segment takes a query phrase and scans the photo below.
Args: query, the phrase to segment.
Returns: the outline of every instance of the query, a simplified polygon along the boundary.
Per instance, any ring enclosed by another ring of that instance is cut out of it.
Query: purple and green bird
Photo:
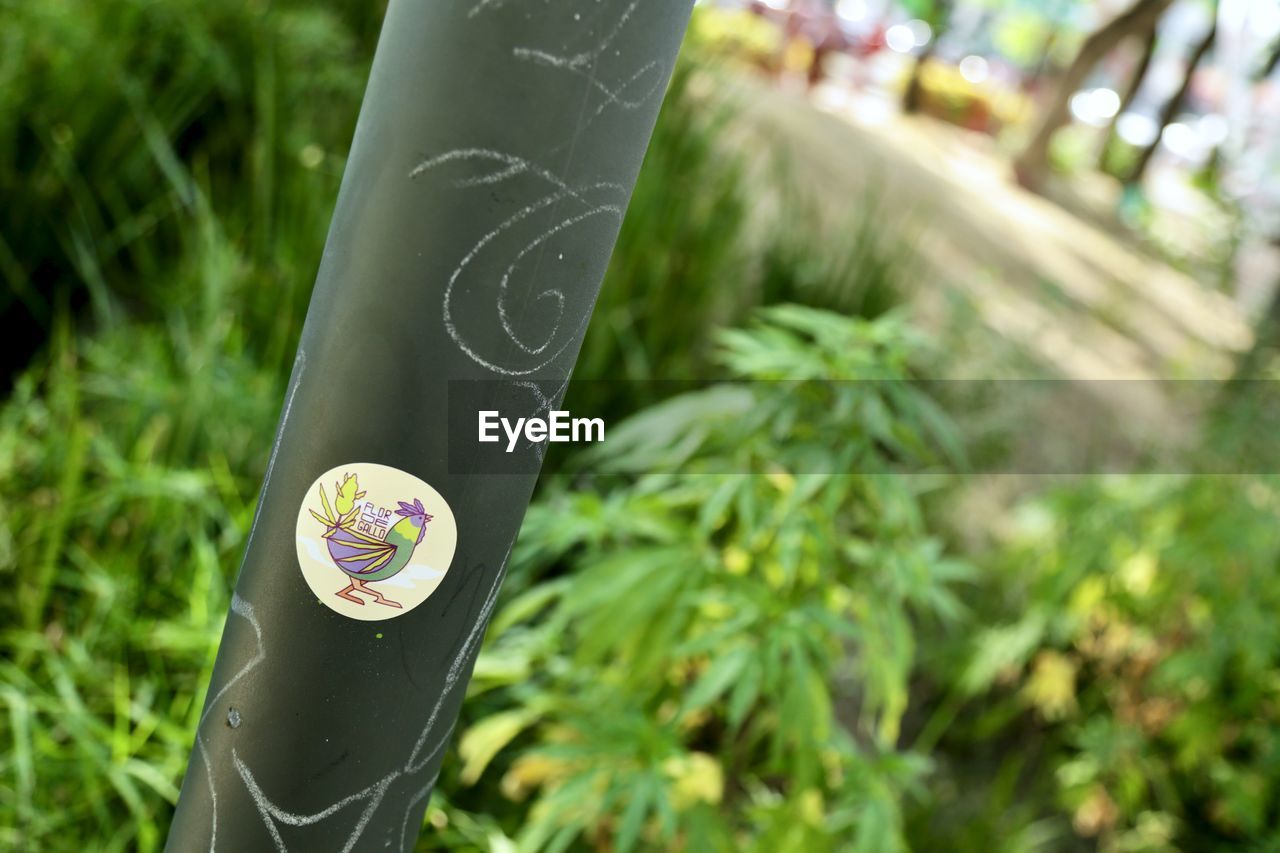
[[[405,568],[417,547],[425,537],[427,524],[432,518],[420,500],[415,498],[412,504],[400,501],[394,514],[402,516],[387,532],[384,539],[379,539],[355,529],[355,512],[325,517],[313,511],[313,515],[326,526],[323,536],[327,542],[330,555],[337,567],[349,577],[350,584],[335,595],[361,605],[366,602],[356,596],[357,592],[370,594],[376,603],[398,608],[403,606],[365,584],[391,579]]]

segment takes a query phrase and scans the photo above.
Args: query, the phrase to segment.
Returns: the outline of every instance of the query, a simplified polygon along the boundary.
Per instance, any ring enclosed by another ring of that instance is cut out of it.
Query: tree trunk
[[[923,105],[923,90],[922,73],[925,66],[936,53],[937,46],[948,25],[954,0],[939,0],[935,8],[935,14],[930,22],[932,37],[917,59],[903,97],[902,108],[903,112],[909,114],[917,113]]]
[[[1141,87],[1154,56],[1158,31],[1157,22],[1153,21],[1143,38],[1142,53],[1134,68],[1124,92],[1121,97],[1119,108],[1108,124],[1102,144],[1099,150],[1098,167],[1100,171],[1108,171],[1109,156],[1116,137],[1118,119],[1128,111]]]
[[[1276,39],[1266,60],[1257,72],[1255,79],[1260,82],[1270,76],[1280,62],[1280,38]]]
[[[1158,131],[1153,141],[1141,151],[1135,163],[1126,178],[1126,183],[1135,184],[1140,182],[1154,154],[1159,147],[1164,129],[1173,122],[1181,108],[1189,92],[1192,80],[1199,65],[1212,46],[1216,36],[1216,3],[1214,9],[1214,20],[1206,34],[1196,46],[1188,60],[1185,72],[1179,88],[1167,102],[1161,112],[1158,122]]]
[[[1015,176],[1021,185],[1034,191],[1040,190],[1047,176],[1049,159],[1049,146],[1053,136],[1069,119],[1069,102],[1072,95],[1081,87],[1097,64],[1125,38],[1153,27],[1172,0],[1137,0],[1134,5],[1091,34],[1085,41],[1045,108],[1039,126],[1026,147],[1014,162]]]
[[[1254,330],[1254,340],[1252,346],[1238,359],[1232,379],[1237,382],[1258,378],[1259,369],[1264,366],[1268,354],[1272,352],[1280,341],[1280,282],[1276,282],[1276,287],[1266,310],[1257,321]],[[1273,245],[1280,246],[1280,238],[1273,240]]]
[[[923,104],[923,93],[922,72],[924,67],[931,59],[935,51],[936,40],[931,42],[917,58],[913,70],[903,97],[902,109],[905,114],[914,114],[919,112]]]
[[[1023,80],[1022,91],[1032,93],[1038,90],[1042,81],[1047,75],[1052,62],[1053,51],[1061,34],[1061,28],[1055,25],[1047,34],[1041,44],[1040,57],[1034,70]]]

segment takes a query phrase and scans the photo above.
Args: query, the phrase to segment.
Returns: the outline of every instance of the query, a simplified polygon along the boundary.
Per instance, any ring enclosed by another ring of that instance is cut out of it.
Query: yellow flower
[[[743,549],[735,545],[730,545],[723,550],[722,560],[726,570],[732,575],[745,575],[750,568],[751,562],[750,555]]]
[[[773,589],[778,590],[783,588],[786,584],[788,580],[787,574],[782,565],[775,560],[766,564],[764,568],[764,577],[767,584]]]
[[[727,618],[733,614],[733,609],[729,604],[722,600],[717,600],[705,599],[699,603],[698,609],[701,616],[710,621],[721,621]]]
[[[825,814],[825,803],[821,792],[815,788],[810,788],[801,793],[798,799],[799,813],[804,822],[815,827],[821,827]]]
[[[826,606],[832,613],[843,613],[849,610],[853,602],[853,595],[847,587],[839,585],[832,585],[825,590],[824,597]]]
[[[1075,811],[1073,818],[1073,825],[1079,835],[1087,837],[1095,836],[1114,825],[1118,816],[1118,809],[1106,790],[1100,785],[1095,785],[1088,795]]]
[[[766,474],[767,480],[783,494],[788,494],[795,488],[795,480],[794,476],[782,469],[773,469]]]
[[[1106,599],[1106,581],[1102,578],[1093,574],[1083,580],[1073,589],[1070,600],[1069,608],[1075,615],[1088,616]]]
[[[1078,666],[1075,661],[1056,651],[1042,651],[1035,659],[1032,673],[1023,690],[1024,696],[1046,719],[1053,720],[1061,719],[1074,711],[1076,706],[1075,679]]]
[[[701,752],[694,752],[684,756],[675,756],[664,762],[663,769],[673,781],[672,799],[677,808],[684,809],[702,801],[714,805],[722,800],[724,785],[723,771],[718,761],[711,755]]]
[[[1130,594],[1139,597],[1146,595],[1149,591],[1155,576],[1158,564],[1154,555],[1147,551],[1141,551],[1128,558],[1119,568],[1118,575],[1121,582]]]
[[[570,769],[566,762],[534,753],[522,756],[514,762],[511,768],[504,776],[501,783],[501,791],[510,800],[521,801],[530,789],[548,784],[552,787],[567,775]]]

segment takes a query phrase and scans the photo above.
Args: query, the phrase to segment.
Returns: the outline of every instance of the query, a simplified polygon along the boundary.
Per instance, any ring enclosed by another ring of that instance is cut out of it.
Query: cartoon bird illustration
[[[328,518],[312,511],[312,515],[325,526],[324,538],[334,564],[350,578],[350,584],[335,594],[343,599],[362,605],[366,602],[355,594],[362,593],[372,596],[375,603],[401,609],[401,604],[388,598],[366,584],[390,579],[403,570],[426,534],[426,527],[432,518],[420,500],[415,498],[412,504],[400,501],[395,514],[401,516],[381,540],[354,528],[355,509],[348,514],[336,513],[328,504],[321,485],[321,496]]]

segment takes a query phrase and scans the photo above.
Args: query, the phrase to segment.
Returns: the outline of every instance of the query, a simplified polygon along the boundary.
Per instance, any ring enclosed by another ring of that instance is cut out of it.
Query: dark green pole
[[[686,0],[391,0],[249,539],[168,843],[168,850],[382,850],[412,848],[537,474],[471,475],[448,451],[446,400],[449,380],[568,381],[693,3]]]

